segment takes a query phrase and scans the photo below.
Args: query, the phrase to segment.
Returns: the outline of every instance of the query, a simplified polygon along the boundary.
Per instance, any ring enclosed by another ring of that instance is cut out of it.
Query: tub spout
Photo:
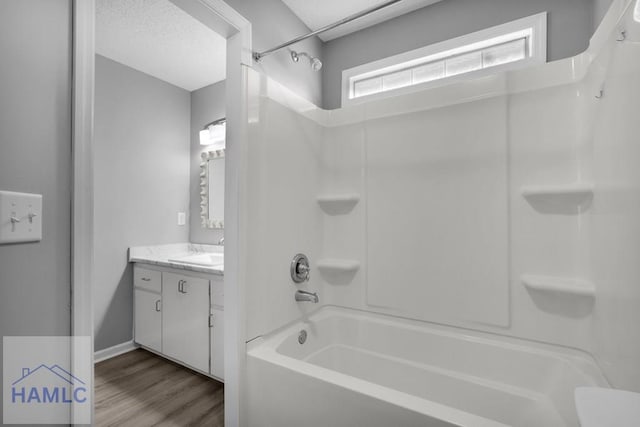
[[[297,290],[295,294],[295,300],[298,302],[310,302],[317,303],[319,302],[319,298],[317,294],[318,293],[313,293],[301,290]]]

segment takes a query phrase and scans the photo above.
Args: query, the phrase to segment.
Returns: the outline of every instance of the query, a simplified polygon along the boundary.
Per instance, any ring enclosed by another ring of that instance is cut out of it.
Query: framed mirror
[[[201,158],[202,158],[200,175],[201,219],[201,223],[202,227],[212,229],[224,229],[224,200],[225,178],[225,149],[219,149],[202,153]]]

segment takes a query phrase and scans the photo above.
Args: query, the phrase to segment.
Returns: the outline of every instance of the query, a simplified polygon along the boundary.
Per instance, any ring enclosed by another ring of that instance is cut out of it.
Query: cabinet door
[[[135,289],[134,294],[134,318],[135,342],[141,345],[159,352],[162,352],[162,342],[161,329],[162,325],[161,304],[161,294],[150,292],[145,290]]]
[[[213,309],[211,316],[211,329],[210,327],[211,335],[210,339],[211,345],[210,351],[211,357],[211,367],[210,374],[224,380],[224,311],[219,309]]]
[[[162,329],[163,349],[164,354],[190,366],[205,372],[209,372],[209,280],[170,273],[163,273],[163,285],[162,289],[163,303]]]
[[[224,280],[222,276],[215,276],[210,279],[211,293],[211,305],[217,308],[224,309]]]

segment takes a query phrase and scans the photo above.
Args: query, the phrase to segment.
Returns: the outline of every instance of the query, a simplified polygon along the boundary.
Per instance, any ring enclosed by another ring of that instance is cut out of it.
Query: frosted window
[[[354,97],[366,96],[371,94],[380,92],[383,90],[382,81],[382,77],[378,76],[380,77],[376,77],[364,80],[356,81],[354,85]]]
[[[521,38],[521,39],[495,46],[490,47],[483,50],[482,55],[483,68],[490,67],[525,59],[526,55],[526,38]]]
[[[412,79],[413,84],[417,84],[426,82],[438,79],[445,77],[445,66],[444,61],[438,61],[440,62],[431,63],[413,68],[413,81]]]
[[[383,91],[395,89],[411,85],[412,83],[412,75],[411,70],[403,70],[398,72],[387,74],[382,77]]]
[[[343,103],[349,104],[356,98],[370,96],[422,84],[429,83],[429,87],[439,85],[436,81],[466,75],[472,75],[481,70],[493,68],[505,71],[523,67],[524,65],[544,63],[546,59],[546,12],[531,16],[442,42],[371,62],[343,71]]]
[[[478,70],[482,68],[482,52],[472,52],[469,53],[450,58],[445,61],[446,72],[446,76],[451,76]]]
[[[378,76],[360,79],[354,78],[353,91],[353,98],[364,96],[449,77],[517,61],[527,59],[527,36],[518,39],[457,55],[453,55],[442,60],[416,65],[403,70],[387,73],[382,73]]]

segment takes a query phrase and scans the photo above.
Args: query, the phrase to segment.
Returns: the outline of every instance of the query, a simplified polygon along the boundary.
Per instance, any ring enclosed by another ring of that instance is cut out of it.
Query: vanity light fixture
[[[199,132],[200,145],[211,145],[216,144],[221,146],[221,148],[224,148],[226,137],[226,120],[227,119],[223,118],[212,122],[206,125],[203,130]]]

